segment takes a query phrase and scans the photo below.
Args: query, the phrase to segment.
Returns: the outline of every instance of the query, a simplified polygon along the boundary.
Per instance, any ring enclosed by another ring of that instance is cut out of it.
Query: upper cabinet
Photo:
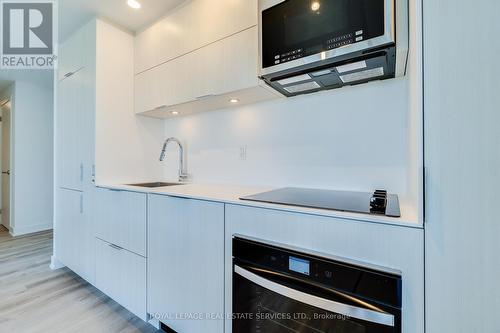
[[[88,67],[93,67],[94,64],[93,57],[95,51],[95,47],[93,43],[95,31],[95,27],[91,24],[87,24],[79,30],[70,38],[63,43],[59,45],[58,70],[58,81],[63,80],[69,77],[83,68]]]
[[[257,26],[257,0],[193,0],[178,8],[168,16],[144,31],[137,36],[135,42],[135,70],[136,74],[168,61],[253,26]]]
[[[56,182],[58,187],[81,191],[92,184],[92,177],[94,161],[94,122],[95,100],[94,96],[95,76],[95,55],[92,59],[95,47],[91,40],[96,33],[95,24],[87,24],[79,30],[70,38],[60,46],[60,50],[57,89],[57,105],[55,130],[57,138],[56,163],[57,167]]]
[[[135,100],[135,113],[162,118],[172,116],[172,112],[183,115],[197,112],[214,110],[232,106],[229,99],[238,99],[241,105],[278,97],[277,93],[265,85],[258,77],[258,45],[257,0],[218,0],[214,1],[194,0],[136,37],[135,48],[136,55]]]

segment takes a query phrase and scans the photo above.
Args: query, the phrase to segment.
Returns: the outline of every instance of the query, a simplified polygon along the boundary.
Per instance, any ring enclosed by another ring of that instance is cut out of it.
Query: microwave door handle
[[[358,319],[386,326],[395,327],[395,319],[393,315],[385,313],[341,303],[308,294],[282,285],[264,278],[245,269],[235,265],[234,272],[246,279],[264,288],[288,298],[320,309],[349,317]]]

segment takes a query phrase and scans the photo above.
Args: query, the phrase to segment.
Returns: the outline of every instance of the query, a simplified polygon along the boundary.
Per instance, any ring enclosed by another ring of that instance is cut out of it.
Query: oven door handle
[[[234,267],[234,272],[246,279],[264,288],[286,297],[311,306],[327,311],[381,325],[395,327],[395,319],[394,315],[354,306],[326,299],[305,293],[282,285],[264,278],[258,275],[236,265]]]

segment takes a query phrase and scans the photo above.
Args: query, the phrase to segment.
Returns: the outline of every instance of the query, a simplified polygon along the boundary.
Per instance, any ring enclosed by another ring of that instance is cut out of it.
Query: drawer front
[[[147,225],[146,221],[147,199],[147,195],[142,193],[104,189],[98,189],[96,197],[96,236],[101,239],[108,242],[140,255],[146,258],[146,231]]]
[[[96,286],[104,293],[121,305],[145,321],[147,316],[146,303],[146,259],[138,255],[104,241],[96,239]]]

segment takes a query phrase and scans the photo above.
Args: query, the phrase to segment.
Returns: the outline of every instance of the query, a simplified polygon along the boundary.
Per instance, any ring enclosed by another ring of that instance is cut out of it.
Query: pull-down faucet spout
[[[187,180],[188,176],[187,171],[185,167],[185,161],[184,148],[182,144],[177,138],[173,137],[171,137],[166,140],[163,146],[160,156],[160,161],[164,160],[166,156],[166,150],[169,143],[172,142],[176,143],[179,147],[179,181],[182,182]]]

